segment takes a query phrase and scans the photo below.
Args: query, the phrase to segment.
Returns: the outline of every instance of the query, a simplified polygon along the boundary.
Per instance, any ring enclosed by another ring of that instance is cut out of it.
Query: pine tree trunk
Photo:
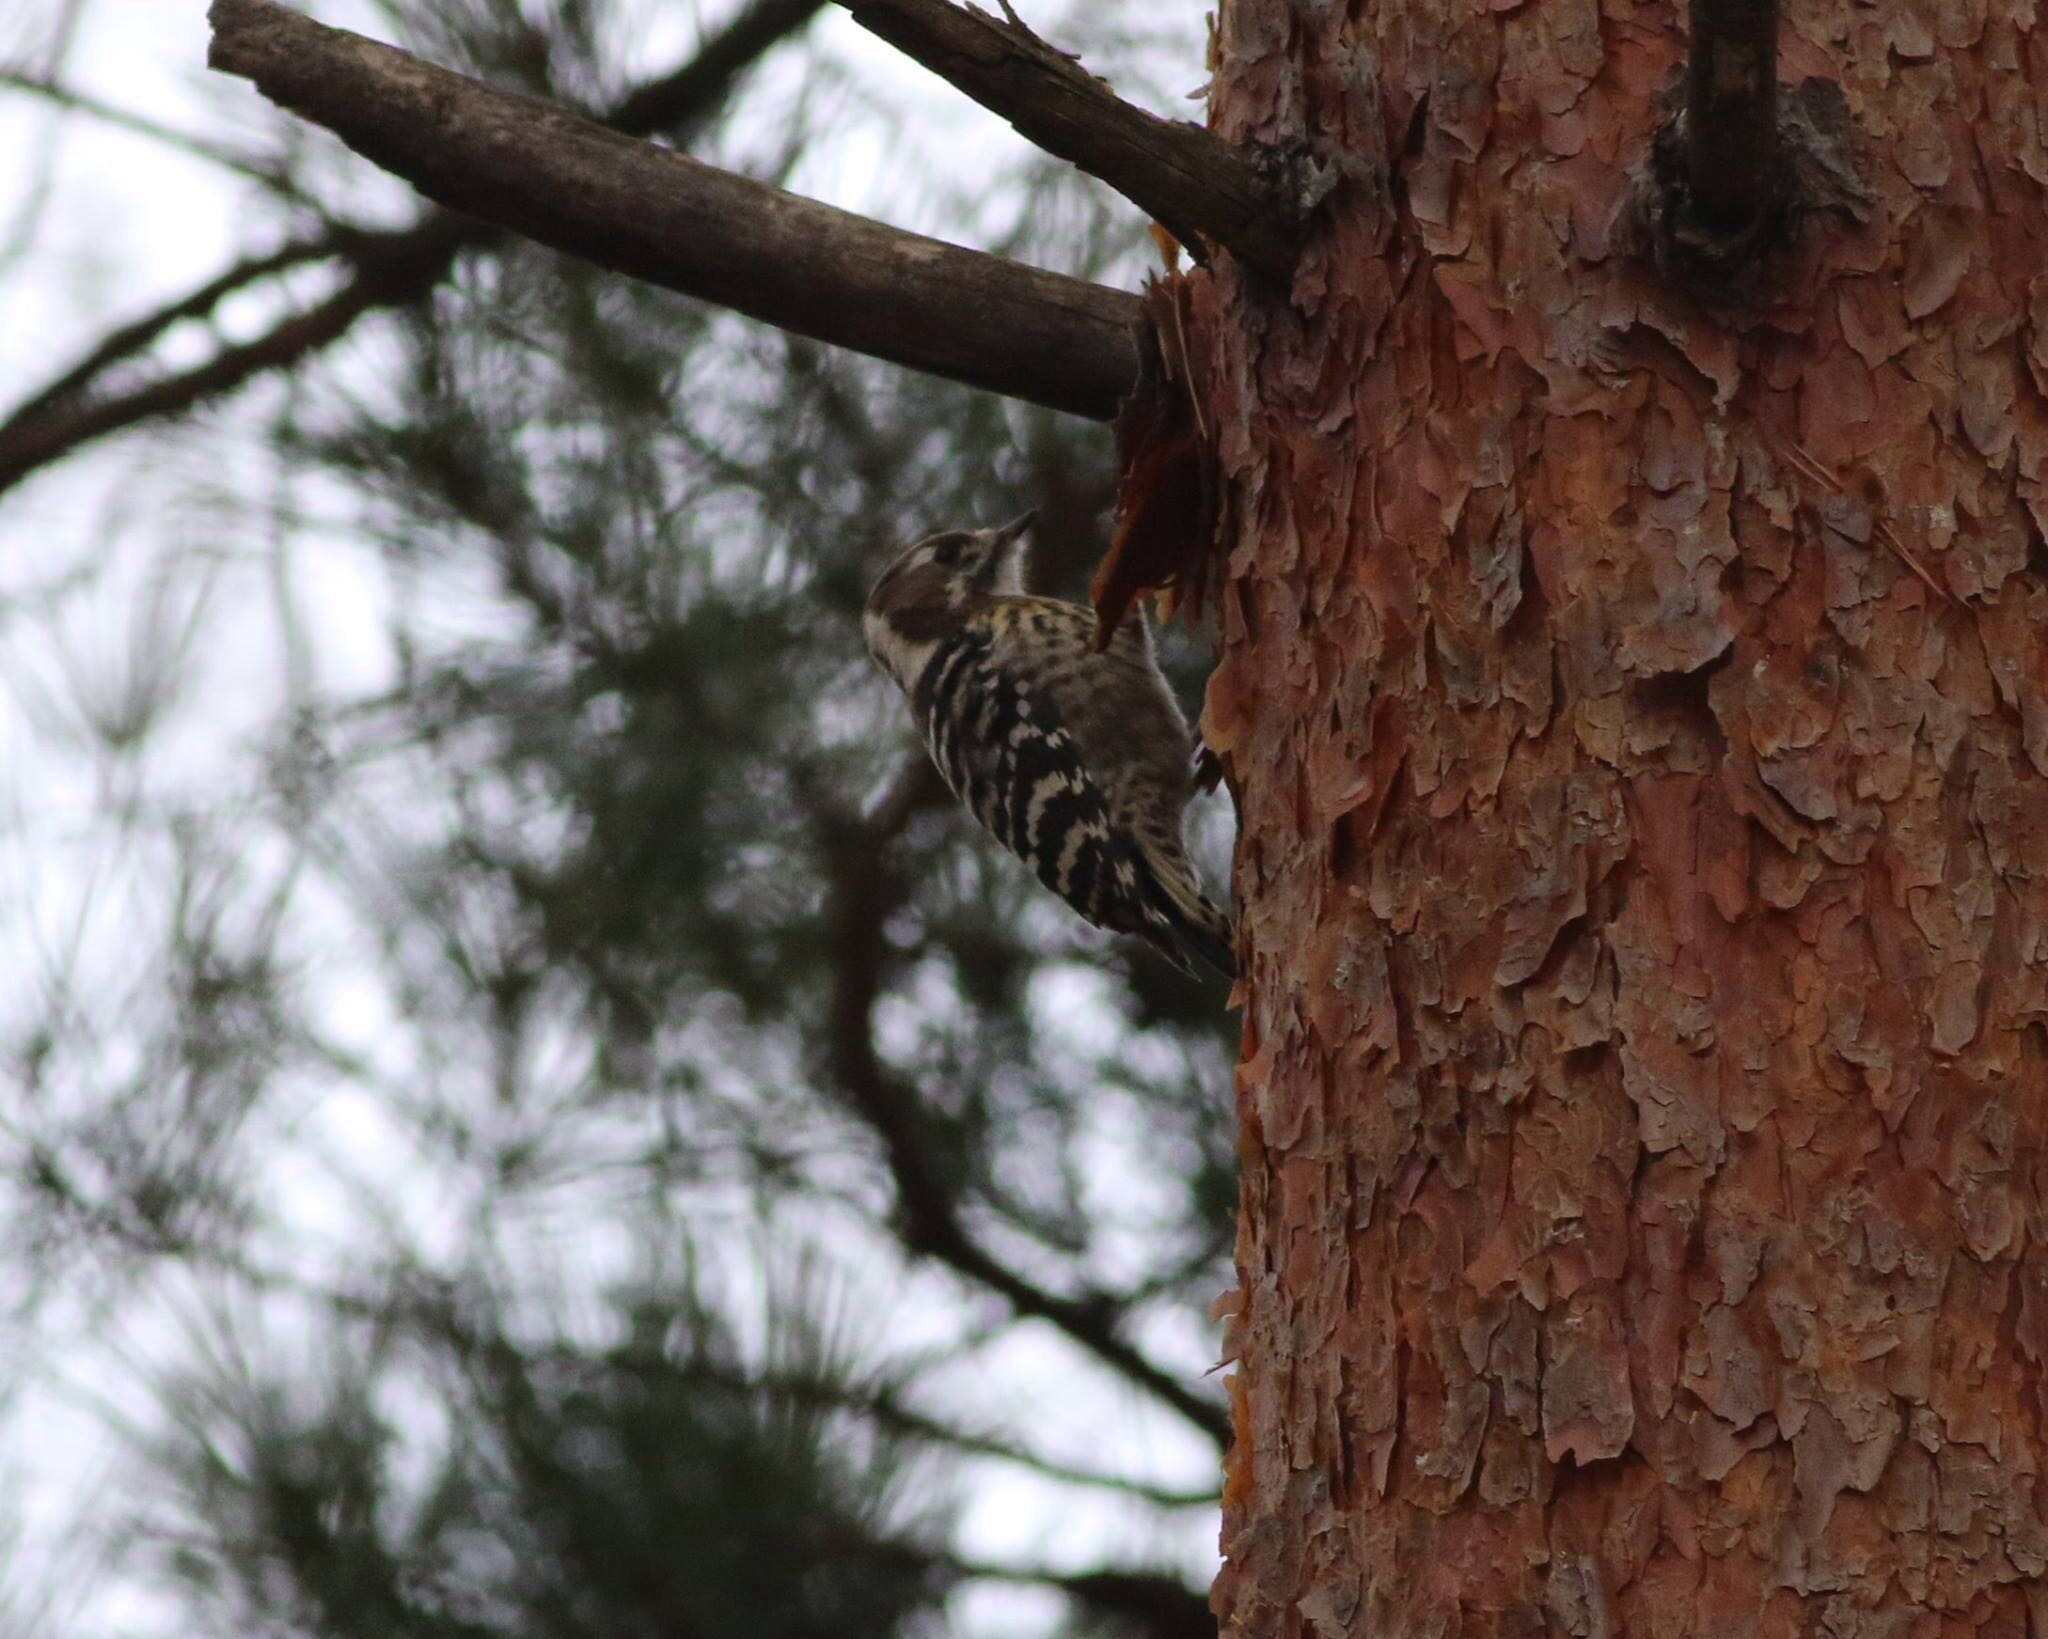
[[[1781,36],[1780,78],[1837,80],[1864,135],[1869,221],[1809,220],[1754,299],[1718,310],[1682,295],[1627,244],[1624,208],[1684,46],[1683,7],[1616,0],[1389,0],[1369,7],[1224,0],[1214,106],[1225,136],[1316,144],[1339,180],[1290,296],[1224,269],[1201,284],[1233,544],[1205,728],[1241,795],[1237,895],[1248,953],[1235,1425],[1216,1601],[1227,1635],[2048,1634],[2048,1158],[2048,23],[2031,0],[1818,0],[1794,7]]]

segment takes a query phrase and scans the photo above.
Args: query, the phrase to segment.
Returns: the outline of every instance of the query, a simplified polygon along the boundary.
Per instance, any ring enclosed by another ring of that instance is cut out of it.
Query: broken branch
[[[1275,278],[1287,279],[1299,254],[1301,209],[1287,198],[1286,165],[1277,158],[1240,147],[1193,123],[1163,119],[1118,98],[1108,85],[1011,17],[1009,21],[945,0],[837,0],[864,27],[1007,121],[1033,144],[1107,183],[1167,228],[1198,261],[1206,261],[1211,241]]]
[[[611,269],[720,304],[803,335],[1047,406],[1107,421],[1137,373],[1138,297],[895,229],[709,166],[524,96],[497,90],[379,43],[313,22],[269,0],[213,0],[211,66],[249,79],[271,100],[332,131],[348,145],[442,204]]]

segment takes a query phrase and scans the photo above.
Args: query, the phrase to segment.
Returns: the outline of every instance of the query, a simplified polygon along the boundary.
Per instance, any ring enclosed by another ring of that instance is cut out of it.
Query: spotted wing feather
[[[1230,921],[1207,897],[1183,843],[1183,811],[1192,792],[1192,737],[1157,663],[1149,633],[1141,617],[1125,621],[1106,650],[1095,650],[1093,611],[1047,599],[1016,597],[997,600],[990,612],[996,667],[1045,692],[1076,742],[1082,762],[1102,786],[1111,826],[1136,853],[1137,923],[1114,924],[1145,937],[1185,969],[1190,951],[1226,977],[1236,973]]]
[[[1088,611],[1022,596],[983,597],[963,608],[913,584],[903,588],[908,606],[870,613],[870,647],[907,689],[916,720],[943,778],[975,818],[1046,885],[1093,925],[1141,937],[1186,971],[1196,956],[1226,975],[1235,973],[1228,921],[1204,895],[1180,840],[1180,815],[1187,796],[1186,728],[1144,641],[1099,657],[1084,643]]]
[[[1050,695],[991,663],[992,636],[984,627],[968,626],[941,645],[923,674],[911,704],[938,768],[957,797],[1000,843],[1033,867],[1040,880],[1096,926],[1128,928],[1123,910],[1138,892],[1136,864],[1114,830],[1105,797],[1082,763],[1077,747]]]

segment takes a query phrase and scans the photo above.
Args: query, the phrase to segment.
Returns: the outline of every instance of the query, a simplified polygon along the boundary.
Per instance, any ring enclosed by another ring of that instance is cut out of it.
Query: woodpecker
[[[1229,922],[1204,893],[1183,845],[1183,812],[1194,789],[1192,736],[1157,664],[1151,635],[1141,613],[1127,619],[1103,652],[1093,652],[1094,614],[1082,606],[1023,593],[1024,541],[1033,513],[1000,528],[936,533],[904,549],[877,580],[867,600],[863,628],[871,656],[904,692],[932,757],[954,794],[986,829],[1091,924],[1142,938],[1187,972],[1195,955],[1226,976],[1236,973]]]

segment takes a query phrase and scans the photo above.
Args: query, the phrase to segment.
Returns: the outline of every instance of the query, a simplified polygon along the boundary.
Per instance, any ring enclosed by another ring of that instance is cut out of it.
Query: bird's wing
[[[1228,926],[1203,896],[1179,843],[1177,805],[1157,837],[1151,824],[1135,830],[1099,776],[1055,685],[1066,674],[1058,646],[1031,641],[1020,654],[1015,611],[996,608],[966,622],[939,646],[920,678],[912,703],[934,759],[952,790],[981,824],[1034,871],[1039,880],[1094,925],[1141,937],[1186,970],[1191,948],[1228,973]]]
[[[1149,632],[1140,617],[1127,618],[1105,651],[1094,650],[1095,616],[1080,606],[1039,599],[1016,599],[1000,610],[995,659],[1007,669],[1035,676],[1052,698],[1103,791],[1116,825],[1153,843],[1179,842],[1181,817],[1192,788],[1189,772],[1192,737],[1153,654]]]
[[[1095,925],[1117,927],[1116,905],[1132,891],[1130,851],[1116,834],[1104,794],[1091,775],[1051,693],[1033,679],[993,661],[995,634],[987,623],[971,622],[941,645],[924,674],[929,684],[914,703],[933,759],[955,794],[986,829],[1034,870],[1041,881]]]

